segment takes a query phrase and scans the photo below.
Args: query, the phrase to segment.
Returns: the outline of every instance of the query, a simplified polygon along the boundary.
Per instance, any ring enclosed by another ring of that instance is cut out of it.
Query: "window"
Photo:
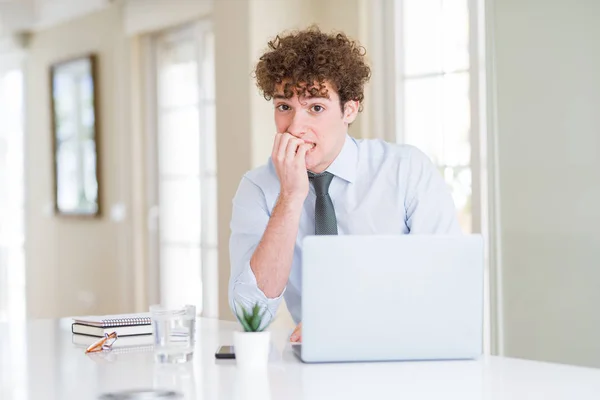
[[[477,157],[472,138],[472,113],[477,101],[471,88],[472,69],[471,58],[469,0],[398,0],[396,4],[396,44],[397,61],[396,66],[397,98],[397,141],[414,145],[426,153],[437,166],[450,186],[461,226],[466,234],[477,230],[473,225],[473,167],[472,160]]]
[[[21,69],[0,70],[0,223],[0,321],[5,320],[23,319],[25,315],[25,272],[24,249],[24,159],[23,108],[23,74]]]
[[[486,354],[491,350],[489,248],[487,233],[486,177],[485,78],[483,61],[485,57],[484,39],[483,0],[395,0],[393,13],[393,49],[395,69],[393,79],[396,83],[394,100],[395,106],[395,141],[414,145],[426,153],[439,169],[449,186],[456,206],[460,225],[464,233],[483,233],[485,243],[484,298],[484,316],[483,349]]]
[[[25,268],[24,245],[25,236],[24,227],[24,173],[23,80],[23,72],[20,67],[10,68],[0,65],[0,323],[8,321],[5,331],[9,337],[0,339],[0,353],[14,368],[1,372],[0,381],[1,393],[15,399],[26,399],[27,393],[19,389],[27,386],[27,336],[25,320],[26,316]]]
[[[160,301],[165,304],[193,304],[206,316],[216,316],[216,297],[218,269],[217,250],[217,194],[214,77],[213,34],[208,24],[200,24],[167,32],[156,37],[154,42],[156,66],[156,156],[156,176],[159,223],[158,237],[160,289]]]

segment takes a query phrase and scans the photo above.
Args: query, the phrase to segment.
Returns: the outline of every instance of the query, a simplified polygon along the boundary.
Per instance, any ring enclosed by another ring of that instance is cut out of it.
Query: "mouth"
[[[315,147],[316,149],[316,144],[314,143],[309,143],[311,144],[311,148],[307,151],[310,152],[314,151]]]

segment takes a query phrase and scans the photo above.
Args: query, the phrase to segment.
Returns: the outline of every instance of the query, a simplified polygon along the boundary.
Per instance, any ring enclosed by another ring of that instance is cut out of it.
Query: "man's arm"
[[[233,201],[233,209],[231,222],[230,251],[231,273],[229,285],[229,300],[232,311],[238,314],[237,305],[241,304],[247,309],[251,309],[257,302],[270,313],[269,321],[275,314],[281,302],[283,293],[289,277],[302,205],[298,206],[281,198],[277,201],[270,218],[265,197],[261,189],[246,177],[243,177]]]
[[[259,289],[254,275],[250,267],[250,260],[261,239],[269,220],[269,213],[265,197],[261,189],[248,178],[243,177],[234,198],[231,222],[231,234],[229,242],[231,273],[229,284],[229,298],[230,306],[234,314],[241,314],[241,310],[237,310],[237,306],[242,305],[245,309],[250,309],[257,303],[269,310],[270,317],[274,316],[281,301],[281,298],[270,299]]]
[[[264,234],[250,261],[250,266],[256,278],[259,289],[269,298],[274,298],[281,295],[287,283],[290,273],[303,203],[292,199],[279,197],[271,216]]]
[[[280,182],[280,193],[267,227],[259,245],[251,258],[250,265],[255,276],[259,287],[267,297],[273,298],[281,295],[287,283],[291,268],[295,243],[298,231],[302,207],[308,193],[308,180],[305,157],[307,150],[311,147],[289,133],[278,133],[275,138],[271,158]]]
[[[277,134],[274,144],[272,158],[280,183],[280,195],[269,219],[265,198],[260,188],[245,178],[240,185],[234,201],[231,227],[232,231],[230,243],[231,266],[232,270],[229,295],[231,308],[237,314],[236,303],[241,302],[246,308],[250,308],[258,301],[266,305],[272,317],[276,312],[289,277],[302,207],[308,191],[308,180],[305,164],[305,153],[310,146],[289,134]]]

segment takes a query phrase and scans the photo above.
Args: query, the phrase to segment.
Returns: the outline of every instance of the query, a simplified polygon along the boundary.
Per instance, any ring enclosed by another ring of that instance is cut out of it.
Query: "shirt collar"
[[[353,183],[355,179],[358,161],[358,146],[355,140],[347,134],[343,148],[336,158],[326,170],[327,171],[340,178],[345,180],[350,183]]]

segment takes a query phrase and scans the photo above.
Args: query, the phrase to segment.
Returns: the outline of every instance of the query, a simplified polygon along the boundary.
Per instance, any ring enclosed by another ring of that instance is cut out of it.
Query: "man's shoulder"
[[[413,145],[393,143],[380,139],[360,139],[356,141],[359,151],[359,158],[361,161],[395,163],[395,164],[408,162],[413,158],[420,158],[424,156],[423,152]]]
[[[266,164],[264,164],[249,171],[244,174],[244,178],[248,179],[250,181],[254,184],[263,189],[269,189],[273,187],[273,186],[278,187],[278,178],[273,164],[270,157]]]

